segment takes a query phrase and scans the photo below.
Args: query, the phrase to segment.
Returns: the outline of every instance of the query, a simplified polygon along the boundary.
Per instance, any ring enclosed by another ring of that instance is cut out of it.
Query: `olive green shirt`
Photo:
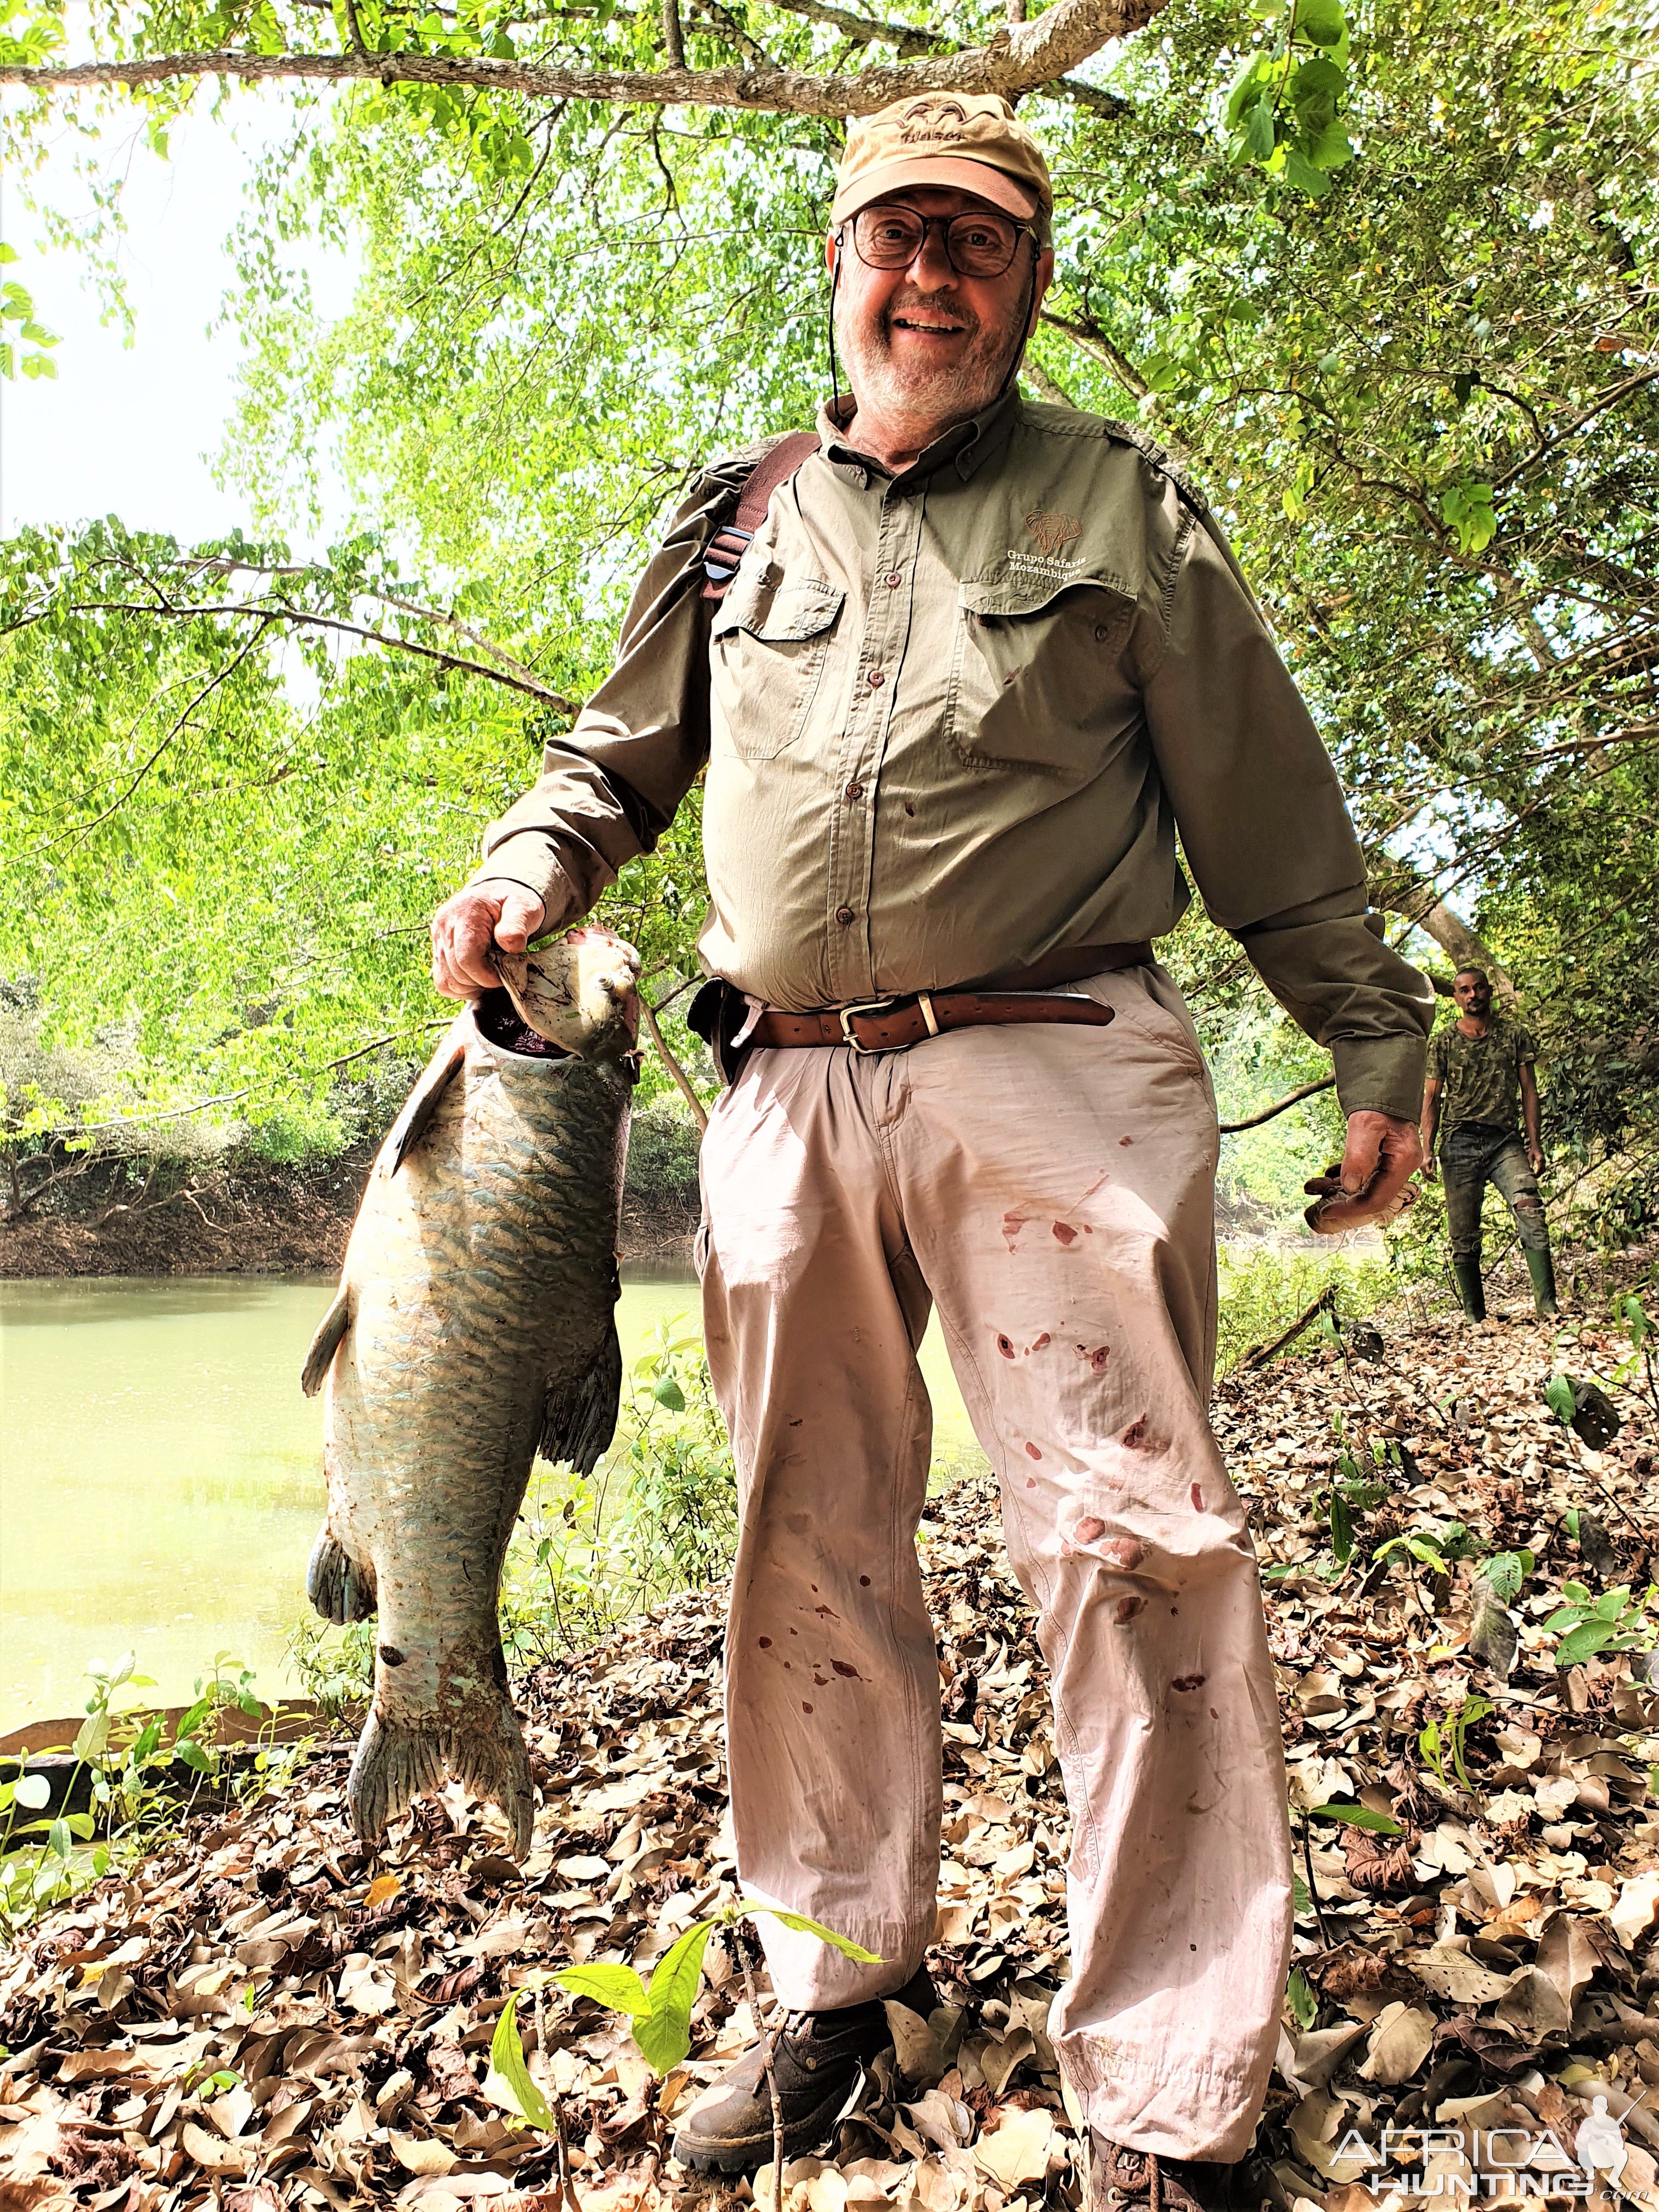
[[[1237,936],[1279,1002],[1334,1056],[1341,1105],[1416,1117],[1433,1000],[1428,985],[1367,927],[1364,867],[1332,767],[1219,530],[1165,457],[1123,425],[1009,396],[945,435],[896,477],[848,446],[826,410],[818,419],[822,446],[777,492],[722,601],[702,597],[702,553],[755,462],[754,448],[705,471],[633,595],[615,668],[546,756],[541,780],[489,831],[477,881],[514,879],[544,897],[550,928],[580,917],[629,858],[650,848],[700,774],[710,906],[699,946],[705,968],[769,1004],[800,1010],[982,981],[1066,949],[1158,938],[1172,929],[1191,896],[1176,862],[1176,832],[1212,918]]]
[[[1447,1134],[1456,1125],[1472,1122],[1498,1128],[1520,1128],[1520,1069],[1536,1060],[1536,1044],[1526,1026],[1494,1015],[1489,1016],[1484,1036],[1468,1036],[1454,1022],[1436,1032],[1429,1046],[1428,1075],[1441,1085],[1439,1128]]]

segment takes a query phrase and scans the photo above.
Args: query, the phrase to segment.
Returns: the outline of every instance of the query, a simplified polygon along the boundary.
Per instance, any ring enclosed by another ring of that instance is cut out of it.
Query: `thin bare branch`
[[[1336,1078],[1333,1075],[1297,1087],[1270,1106],[1254,1115],[1238,1121],[1218,1125],[1221,1135],[1240,1133],[1262,1125],[1288,1110],[1303,1099],[1334,1088]]]
[[[670,1075],[689,1105],[701,1132],[706,1132],[708,1125],[707,1111],[683,1066],[665,1041],[654,1010],[647,998],[641,994],[639,1000],[641,1011],[653,1043]]]
[[[1038,319],[1044,325],[1055,329],[1107,367],[1127,391],[1138,398],[1146,398],[1151,388],[1146,380],[1099,326],[1043,308]]]

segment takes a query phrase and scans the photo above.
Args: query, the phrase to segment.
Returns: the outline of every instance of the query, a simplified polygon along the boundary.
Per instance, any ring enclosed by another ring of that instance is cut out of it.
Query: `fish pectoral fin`
[[[340,1626],[370,1617],[377,1609],[377,1592],[374,1569],[359,1565],[325,1526],[317,1537],[309,1559],[307,1575],[307,1594],[315,1610],[325,1619]]]
[[[387,1179],[395,1175],[430,1123],[446,1089],[464,1065],[471,1024],[470,1010],[452,1026],[418,1080],[388,1134],[380,1157],[378,1173]]]
[[[302,1389],[307,1396],[316,1395],[350,1324],[349,1286],[343,1281],[310,1344],[300,1377]]]
[[[613,1317],[608,1323],[605,1341],[593,1366],[571,1388],[550,1389],[545,1403],[538,1455],[551,1462],[568,1462],[583,1476],[590,1474],[612,1438],[618,1414],[623,1369],[620,1345]]]

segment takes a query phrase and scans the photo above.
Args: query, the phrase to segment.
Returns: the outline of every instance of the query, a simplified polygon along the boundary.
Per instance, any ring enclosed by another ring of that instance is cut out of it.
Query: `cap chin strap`
[[[830,374],[830,409],[833,421],[833,411],[838,395],[838,374],[834,334],[834,312],[840,276],[844,225],[837,227],[834,234],[834,255],[827,313],[828,349]]]

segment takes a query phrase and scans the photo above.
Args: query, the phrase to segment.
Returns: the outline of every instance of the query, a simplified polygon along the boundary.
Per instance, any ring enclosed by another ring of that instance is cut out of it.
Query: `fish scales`
[[[417,1793],[453,1776],[502,1808],[520,1856],[528,1846],[534,1791],[511,1697],[496,1610],[501,1564],[538,1447],[589,1474],[613,1431],[620,1389],[616,1249],[636,1036],[638,955],[607,932],[588,927],[501,969],[505,988],[457,1017],[378,1156],[349,1240],[339,1291],[307,1358],[304,1387],[325,1387],[325,1455],[330,1506],[307,1574],[313,1604],[336,1622],[378,1614],[374,1692],[347,1788],[354,1826],[373,1841]]]

